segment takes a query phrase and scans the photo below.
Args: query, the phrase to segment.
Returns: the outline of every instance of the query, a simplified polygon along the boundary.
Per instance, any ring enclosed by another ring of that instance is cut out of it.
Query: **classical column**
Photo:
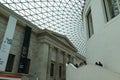
[[[69,60],[70,58],[70,63],[73,63],[72,57],[73,58],[70,54]]]
[[[71,55],[71,63],[74,64],[73,61],[73,57]]]
[[[50,71],[51,61],[51,57],[52,51],[54,47],[51,45],[50,44],[49,49],[48,60],[47,73],[47,78],[45,79],[50,80]]]
[[[67,53],[64,52],[63,55],[63,79],[66,80],[66,69],[67,57]]]
[[[71,64],[71,55],[68,55],[69,61]]]
[[[60,49],[57,49],[56,56],[56,63],[55,67],[56,65],[55,74],[55,80],[59,80],[59,59]]]

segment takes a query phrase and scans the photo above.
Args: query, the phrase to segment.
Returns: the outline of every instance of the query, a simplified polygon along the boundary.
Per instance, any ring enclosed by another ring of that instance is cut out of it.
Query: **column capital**
[[[49,45],[49,48],[54,48],[54,46],[53,45]]]
[[[54,47],[56,51],[56,56],[62,51],[58,48]]]
[[[62,55],[67,56],[67,53],[65,52],[62,53],[64,54]]]

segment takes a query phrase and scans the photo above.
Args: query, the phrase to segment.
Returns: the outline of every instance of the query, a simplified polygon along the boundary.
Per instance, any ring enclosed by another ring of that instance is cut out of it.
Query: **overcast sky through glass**
[[[22,16],[26,19],[30,21],[34,24],[38,26],[38,27],[42,29],[46,28],[50,30],[54,31],[67,36],[70,40],[76,47],[77,48],[79,53],[83,55],[85,55],[86,51],[86,47],[85,38],[84,30],[82,22],[82,15],[81,17],[82,6],[84,5],[84,1],[82,0],[0,0],[0,2],[9,8],[13,10],[18,14]]]

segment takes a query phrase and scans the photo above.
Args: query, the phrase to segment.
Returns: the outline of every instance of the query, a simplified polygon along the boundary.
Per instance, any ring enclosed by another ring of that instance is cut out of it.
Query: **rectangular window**
[[[53,78],[54,74],[54,63],[51,63],[50,72],[50,76],[52,76]]]
[[[88,34],[89,38],[94,34],[93,25],[92,19],[91,10],[89,10],[89,11],[86,17],[87,17],[88,29],[87,27],[88,31]]]
[[[119,9],[120,11],[120,0],[118,0]]]
[[[62,76],[62,66],[60,64],[59,69],[59,78],[63,77]]]
[[[104,5],[105,9],[106,17],[107,21],[108,21],[118,15],[119,13],[118,4],[119,6],[118,0],[103,0]]]
[[[9,53],[8,62],[7,60],[6,70],[4,71],[11,72],[12,72],[14,62],[15,56],[16,55],[10,54]]]
[[[18,69],[18,73],[24,73],[28,74],[29,72],[30,60],[31,59],[24,58],[20,58],[19,68]]]

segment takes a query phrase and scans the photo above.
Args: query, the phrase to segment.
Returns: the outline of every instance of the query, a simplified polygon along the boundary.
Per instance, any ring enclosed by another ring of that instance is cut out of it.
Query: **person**
[[[78,64],[75,64],[75,67],[78,68]]]
[[[82,62],[86,65],[87,65],[86,61]]]
[[[99,60],[99,66],[103,67],[103,65]]]
[[[95,63],[96,65],[100,65],[96,62]]]
[[[99,60],[99,63],[95,62],[96,65],[103,67],[103,65]]]

